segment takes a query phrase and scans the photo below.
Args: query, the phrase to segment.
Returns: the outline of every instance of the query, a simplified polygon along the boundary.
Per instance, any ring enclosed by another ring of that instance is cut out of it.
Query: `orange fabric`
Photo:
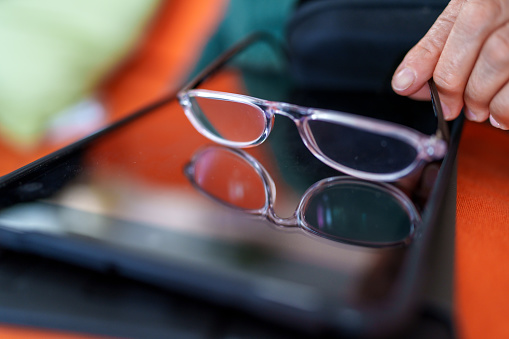
[[[488,125],[466,122],[460,146],[458,158],[457,215],[456,236],[456,279],[455,283],[457,320],[461,338],[509,338],[509,266],[508,262],[509,256],[509,132],[500,131]]]

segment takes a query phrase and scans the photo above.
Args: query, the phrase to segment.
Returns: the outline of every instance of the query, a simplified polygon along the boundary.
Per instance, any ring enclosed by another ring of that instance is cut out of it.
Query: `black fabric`
[[[408,50],[422,38],[449,2],[445,0],[305,0],[300,2],[289,21],[287,28],[287,42],[291,59],[292,72],[298,84],[306,88],[375,91],[389,91],[392,74]]]

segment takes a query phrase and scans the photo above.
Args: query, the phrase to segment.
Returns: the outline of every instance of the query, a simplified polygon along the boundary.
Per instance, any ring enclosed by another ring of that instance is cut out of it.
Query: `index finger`
[[[416,94],[417,98],[422,97],[421,93],[425,93],[429,99],[429,92],[422,90],[426,85],[427,80],[431,78],[456,19],[465,0],[452,0],[435,22],[427,33],[406,55],[401,63],[395,71],[392,81],[392,87],[396,93],[406,96]]]

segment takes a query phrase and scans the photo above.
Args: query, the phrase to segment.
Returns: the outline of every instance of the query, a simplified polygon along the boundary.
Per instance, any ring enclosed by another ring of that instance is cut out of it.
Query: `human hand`
[[[445,118],[451,120],[457,118],[463,106],[465,115],[469,120],[481,122],[489,118],[492,125],[505,130],[509,129],[509,0],[452,0],[428,32],[407,54],[395,72],[392,81],[392,87],[399,94],[418,99],[429,98],[427,80],[433,77],[438,89]]]

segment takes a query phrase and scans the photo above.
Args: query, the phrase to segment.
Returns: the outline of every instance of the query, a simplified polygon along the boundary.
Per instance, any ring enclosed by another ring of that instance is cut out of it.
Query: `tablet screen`
[[[423,183],[422,174],[397,184],[366,183],[344,175],[321,162],[304,145],[293,121],[283,116],[276,116],[271,133],[262,145],[240,150],[218,145],[198,132],[188,120],[176,97],[160,107],[141,114],[124,124],[71,146],[4,178],[5,193],[0,214],[0,224],[3,230],[31,239],[40,235],[50,236],[55,243],[69,241],[84,245],[82,254],[86,259],[117,265],[118,269],[148,275],[139,278],[148,281],[161,275],[168,287],[176,286],[187,291],[260,312],[267,312],[265,302],[332,323],[340,310],[350,312],[359,305],[374,305],[384,300],[393,290],[406,254],[417,240],[414,228],[427,226],[410,220],[406,208],[414,209],[419,217],[425,209],[432,176],[438,171],[437,163],[426,169],[428,189]],[[291,78],[276,67],[257,66],[257,57],[224,66],[201,84],[201,88],[314,107],[342,110],[397,121],[429,133],[433,131],[434,117],[429,103],[417,103],[373,93],[325,93],[291,87]],[[157,265],[137,270],[127,262],[102,254],[104,248]],[[386,186],[395,187],[413,207],[406,206]],[[331,217],[336,231],[320,233]],[[64,250],[60,259],[72,260]],[[29,246],[30,241],[21,241],[16,246]]]

